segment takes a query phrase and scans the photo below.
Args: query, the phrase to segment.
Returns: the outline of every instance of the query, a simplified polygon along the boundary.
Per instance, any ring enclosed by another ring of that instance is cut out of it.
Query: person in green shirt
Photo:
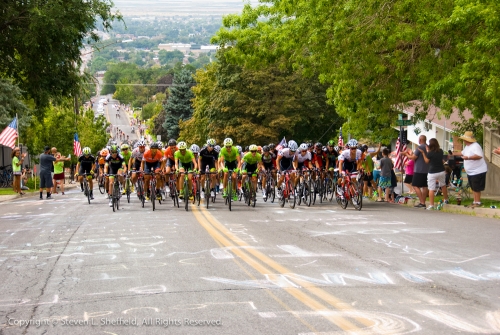
[[[238,201],[238,196],[236,191],[237,181],[237,172],[241,165],[241,161],[239,151],[233,146],[233,142],[231,138],[226,138],[224,141],[224,146],[221,150],[219,154],[219,163],[220,167],[224,172],[224,185],[223,198],[227,198],[227,189],[228,171],[233,170],[232,178],[233,182],[232,184],[233,192],[233,201]]]
[[[129,145],[125,143],[123,143],[120,148],[121,150],[120,154],[121,154],[124,159],[126,165],[130,167],[131,162],[132,158],[132,154]],[[126,184],[125,186],[126,180],[127,179],[123,178],[122,185],[123,191],[122,189],[122,194],[126,194]]]
[[[249,146],[249,151],[243,156],[242,171],[242,184],[244,185],[248,174],[252,174],[252,186],[255,191],[257,191],[257,171],[259,170],[264,171],[262,160],[262,154],[258,153],[258,149],[257,145],[253,144]]]
[[[68,161],[71,159],[67,157],[62,157],[60,152],[57,152],[55,156],[57,160],[57,161],[53,162],[54,168],[53,185],[53,192],[51,193],[57,194],[57,181],[61,181],[59,185],[60,185],[62,195],[64,195],[64,177],[65,179],[64,172],[64,161]]]
[[[361,147],[362,155],[361,157],[362,163],[361,163],[364,171],[364,175],[363,179],[364,185],[364,198],[371,198],[373,194],[373,190],[377,190],[377,184],[374,180],[373,176],[374,166],[373,157],[377,156],[381,149],[381,144],[380,142],[377,151],[369,153],[368,151],[368,147],[366,144]]]
[[[26,153],[25,153],[21,155],[20,149],[17,146],[12,152],[11,156],[12,160],[12,168],[14,177],[13,188],[14,192],[18,193],[18,194],[22,195],[26,194],[21,190],[21,179],[22,171],[21,173],[22,164],[26,155]]]
[[[192,172],[197,169],[197,163],[194,156],[193,151],[187,150],[187,146],[186,142],[182,141],[177,144],[178,150],[174,153],[175,166],[175,170],[181,173],[188,171],[188,177],[189,189],[192,190]],[[184,175],[180,173],[177,183],[177,189],[180,190],[179,197],[182,198],[183,196],[183,188],[182,190],[183,183],[183,179]]]

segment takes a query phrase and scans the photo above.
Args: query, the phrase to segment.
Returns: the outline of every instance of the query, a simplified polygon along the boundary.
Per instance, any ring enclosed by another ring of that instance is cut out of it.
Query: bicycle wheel
[[[296,195],[292,180],[290,179],[289,178],[287,187],[288,189],[288,200],[290,208],[294,209],[295,208],[296,200]]]
[[[251,196],[251,200],[252,204],[251,202],[252,207],[255,207],[256,205],[256,192],[253,187],[252,185]]]
[[[196,180],[196,189],[195,198],[197,206],[199,206],[201,201],[201,191],[200,182],[198,178]]]
[[[359,211],[362,209],[362,202],[363,196],[362,198],[363,190],[363,183],[362,185],[359,181],[358,183],[358,186],[354,190],[354,194],[351,194],[351,202],[355,209]]]
[[[129,179],[127,179],[126,182],[126,190],[127,202],[130,203],[131,186],[130,183],[131,183]]]
[[[112,207],[114,213],[116,210],[116,200],[114,196],[113,195],[112,202]]]
[[[84,176],[84,193],[86,194],[89,205],[90,203],[90,193],[88,181],[86,180],[86,176]]]
[[[311,180],[307,180],[305,183],[304,187],[305,199],[304,201],[307,206],[309,207],[311,206],[312,198],[311,184]]]
[[[103,194],[105,193],[105,181],[103,176],[100,176],[98,180],[98,185],[100,193]]]
[[[327,197],[328,201],[332,202],[335,194],[335,184],[336,186],[335,180],[330,178],[327,183]]]
[[[274,203],[275,198],[276,194],[275,186],[275,182],[273,178],[270,178],[269,183],[269,187],[268,192],[270,192],[268,196],[271,200],[271,203]]]
[[[209,204],[211,200],[210,182],[210,179],[208,174],[206,174],[205,177],[205,187],[204,185],[205,193],[205,199],[204,199],[207,210],[209,208]]]
[[[155,210],[156,192],[155,183],[150,183],[150,198],[152,205],[153,211]],[[152,178],[154,178],[153,176]]]
[[[227,196],[226,200],[228,201],[228,205],[230,212],[232,209],[231,210],[232,196],[232,182],[231,178],[228,178],[228,183],[227,188],[228,186]]]
[[[137,187],[137,194],[141,203],[141,205],[144,209],[145,200],[144,189],[143,181],[142,180],[138,180]]]
[[[312,205],[314,205],[316,200],[316,197],[318,189],[318,183],[316,179],[315,181],[311,181],[311,188],[310,190],[312,199],[311,201]]]
[[[347,187],[345,185],[341,188],[342,190],[342,194],[338,195],[340,196],[340,203],[339,201],[340,206],[344,209],[346,209],[349,201],[348,199],[349,195],[348,192],[349,192]]]
[[[175,181],[172,181],[170,184],[170,194],[172,198],[174,206],[175,207],[179,208],[179,197],[178,199],[179,194],[176,187]]]
[[[304,193],[304,182],[300,180],[296,188],[296,193],[298,198],[297,201],[297,205],[300,206],[302,202],[302,198]]]
[[[185,206],[185,210],[188,211],[189,195],[188,181],[187,178],[184,181],[184,186],[183,193]]]

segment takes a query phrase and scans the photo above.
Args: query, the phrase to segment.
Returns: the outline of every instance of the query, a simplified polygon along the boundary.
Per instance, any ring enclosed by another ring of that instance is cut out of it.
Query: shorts
[[[108,174],[110,175],[114,175],[118,174],[118,171],[122,168],[116,168],[116,169],[111,166],[109,166],[108,169]]]
[[[377,183],[380,177],[380,170],[374,170],[372,174],[373,174],[373,179],[375,182],[376,183]]]
[[[166,164],[167,167],[175,167],[175,161],[169,158],[168,157]]]
[[[137,159],[135,159],[134,162],[133,169],[136,170],[140,170],[141,166],[141,162],[143,162]]]
[[[265,171],[266,170],[274,170],[274,166],[272,162],[268,162],[270,163],[263,163]]]
[[[484,191],[485,187],[486,176],[486,172],[475,175],[467,175],[469,184],[473,192],[479,192]]]
[[[382,176],[380,176],[379,183],[379,187],[383,189],[387,188],[391,188],[392,187],[391,176],[386,177]]]
[[[201,164],[200,174],[205,174],[206,168],[208,164],[208,166],[210,171],[212,171],[212,169],[215,169],[215,163],[212,159],[212,161],[207,163],[207,162],[202,161]]]
[[[183,169],[188,172],[193,170],[193,163],[191,162],[187,163],[183,163],[179,161],[179,169]]]
[[[52,183],[51,173],[40,173],[40,188],[49,188],[53,187],[53,181]]]
[[[447,185],[445,181],[446,175],[444,171],[441,172],[435,173],[428,173],[427,175],[427,179],[428,189],[432,191],[436,191],[440,188]]]
[[[365,175],[364,173],[363,180],[364,181],[368,182],[373,181],[373,173],[366,173]]]
[[[411,184],[413,179],[413,175],[410,175],[406,174],[405,176],[404,183],[407,184]]]
[[[242,172],[246,172],[247,174],[252,175],[257,172],[257,164],[247,164],[245,161],[242,166]]]
[[[230,170],[236,170],[237,168],[237,161],[229,162],[225,161],[224,164],[225,162],[225,169]]]
[[[286,159],[282,158],[280,162],[280,170],[283,171],[289,170],[293,169],[293,164],[292,166],[291,161],[290,159]]]
[[[144,171],[144,173],[149,174],[153,171],[154,171],[159,168],[160,168],[160,162],[156,162],[148,163],[150,162],[145,162]]]
[[[56,174],[54,174],[53,179],[56,180],[64,180],[64,172]]]
[[[427,173],[414,173],[412,180],[412,186],[415,187],[421,188],[428,187],[427,180]]]
[[[90,173],[91,169],[87,170],[86,170],[82,168],[80,168],[78,172],[79,175],[88,174],[87,178],[91,176]],[[92,174],[92,179],[94,179],[94,177]]]

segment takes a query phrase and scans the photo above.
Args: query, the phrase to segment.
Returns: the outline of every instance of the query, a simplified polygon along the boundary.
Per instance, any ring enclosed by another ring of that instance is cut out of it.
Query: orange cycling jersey
[[[152,153],[152,151],[151,150],[147,150],[144,154],[143,156],[143,160],[149,163],[152,163],[160,161],[162,158],[162,152],[159,150],[157,150],[155,155],[153,158]]]
[[[172,147],[168,147],[165,151],[164,156],[169,159],[173,161],[174,161],[174,154],[177,149],[175,146],[175,150],[172,150]]]

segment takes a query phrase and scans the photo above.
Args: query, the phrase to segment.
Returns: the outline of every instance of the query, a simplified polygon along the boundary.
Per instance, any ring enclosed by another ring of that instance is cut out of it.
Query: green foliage
[[[182,62],[184,55],[181,51],[176,51],[178,50],[172,51],[161,50],[158,52],[158,56],[161,65],[164,65],[168,64],[173,66],[174,65],[179,62]]]
[[[179,135],[179,121],[190,119],[193,114],[193,108],[191,105],[191,100],[195,97],[191,89],[195,82],[190,69],[184,69],[174,75],[174,85],[170,89],[169,97],[165,106],[165,119],[163,126],[167,133],[169,138],[177,138]]]
[[[389,2],[374,0],[297,0],[292,3],[285,1],[270,1],[252,9],[248,4],[240,15],[227,15],[223,21],[224,26],[211,41],[224,47],[232,46],[224,56],[228,62],[258,69],[276,63],[292,62],[294,69],[308,75],[316,75],[319,80],[329,86],[327,96],[330,103],[335,104],[337,112],[348,121],[345,129],[354,136],[387,138],[391,135],[390,126],[401,108],[415,100],[422,101],[424,106],[437,105],[448,116],[454,106],[462,110],[469,108],[479,121],[485,115],[500,119],[500,75],[500,1],[447,0],[437,3],[431,0],[408,0]]]
[[[17,112],[18,118],[18,125],[20,129],[20,133],[23,134],[25,127],[29,124],[30,116],[30,110],[22,100],[21,90],[9,80],[0,78],[0,129],[3,130],[6,126],[12,122]]]
[[[27,1],[5,0],[0,2],[0,13],[2,13],[2,23],[0,27],[0,73],[3,77],[12,78],[17,85],[21,88],[27,98],[32,98],[37,107],[48,106],[51,100],[63,99],[77,91],[81,83],[80,66],[82,62],[80,56],[80,51],[85,42],[94,42],[100,40],[95,31],[98,19],[103,29],[107,30],[111,28],[112,21],[122,17],[118,14],[111,14],[112,3],[107,0],[87,0],[45,1],[39,0]]]
[[[209,137],[215,138],[219,143],[226,137],[231,137],[235,142],[243,145],[274,142],[285,136],[289,139],[294,139],[299,142],[307,140],[318,140],[324,134],[323,142],[330,138],[342,124],[343,120],[337,116],[334,108],[326,103],[326,86],[319,83],[316,79],[305,77],[290,68],[282,68],[281,64],[269,65],[257,70],[229,63],[222,53],[231,51],[220,51],[220,62],[211,63],[205,70],[198,70],[195,77],[197,84],[193,89],[195,96],[193,103],[195,110],[192,119],[181,123],[181,137],[191,142],[202,143]]]

